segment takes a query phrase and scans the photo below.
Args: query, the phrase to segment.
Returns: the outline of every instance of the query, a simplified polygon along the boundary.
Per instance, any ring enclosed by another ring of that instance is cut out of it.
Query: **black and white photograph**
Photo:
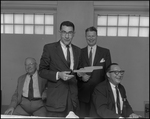
[[[1,1],[1,118],[53,118],[57,119],[68,118],[86,119],[111,118],[121,119],[132,118],[149,118],[149,0],[133,1],[110,1],[106,0],[86,1],[15,1],[5,1]]]

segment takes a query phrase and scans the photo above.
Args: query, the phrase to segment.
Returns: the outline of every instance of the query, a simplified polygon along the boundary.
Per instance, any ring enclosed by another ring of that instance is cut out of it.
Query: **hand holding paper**
[[[79,74],[83,73],[93,72],[93,70],[96,70],[104,68],[101,66],[91,66],[89,67],[85,67],[78,70],[76,70],[72,71]],[[80,72],[81,73],[79,73],[79,72]]]

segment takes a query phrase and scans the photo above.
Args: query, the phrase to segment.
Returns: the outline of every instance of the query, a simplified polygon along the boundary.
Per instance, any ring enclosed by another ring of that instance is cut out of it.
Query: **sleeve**
[[[13,107],[16,108],[19,102],[18,99],[19,94],[18,93],[19,81],[19,77],[18,79],[17,87],[15,91],[15,92],[12,97],[11,102],[9,106],[9,107]]]
[[[50,68],[51,62],[50,53],[48,47],[48,45],[45,45],[43,49],[43,53],[40,61],[39,70],[39,76],[48,80],[52,81],[53,82],[57,82],[56,77],[56,73],[58,72],[51,71]]]
[[[111,56],[109,48],[106,54],[106,70],[107,68],[111,63]]]

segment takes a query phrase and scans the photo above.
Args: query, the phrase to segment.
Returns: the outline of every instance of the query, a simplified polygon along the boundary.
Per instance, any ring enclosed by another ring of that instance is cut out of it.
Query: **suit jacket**
[[[111,59],[110,52],[108,49],[97,46],[97,47],[94,60],[93,65],[94,66],[102,66],[103,68],[104,69],[95,70],[90,74],[91,76],[89,80],[87,81],[89,82],[84,82],[80,79],[78,82],[79,98],[80,101],[88,103],[89,102],[93,91],[96,85],[101,82],[105,80],[105,75],[107,66],[111,63]],[[90,66],[89,60],[88,57],[88,48],[86,47],[81,50],[80,65],[79,63],[80,67],[83,67]],[[99,62],[103,59],[106,61],[103,62]]]
[[[95,117],[110,118],[108,117],[113,118],[111,117],[117,118],[121,116],[126,117],[128,117],[132,112],[133,114],[133,111],[128,101],[126,96],[126,92],[123,86],[124,85],[119,84],[118,87],[119,90],[122,98],[123,100],[123,107],[122,114],[120,115],[116,114],[115,107],[115,103],[113,94],[110,84],[108,80],[106,80],[104,81],[98,85],[96,87],[94,91],[92,96],[92,100],[90,114],[91,117]]]
[[[14,94],[13,94],[10,105],[9,106],[9,107],[13,107],[16,108],[18,104],[19,105],[21,102],[23,90],[23,88],[25,80],[27,74],[23,74],[25,75],[20,76],[18,79],[17,87]],[[47,81],[44,79],[38,76],[39,91],[40,91],[42,97],[42,93],[45,91],[46,83]]]
[[[74,108],[77,108],[78,104],[78,99],[77,82],[76,77],[74,77],[71,79],[67,81],[64,81],[60,79],[58,80],[56,80],[56,74],[59,70],[59,72],[64,71],[70,71],[70,67],[69,67],[65,58],[59,40],[59,42],[52,43],[50,44],[46,44],[44,47],[43,52],[40,63],[39,70],[40,72],[40,76],[48,80],[47,100],[46,104],[46,108],[50,111],[61,112],[65,110],[67,104],[68,94],[69,93],[70,93],[71,101]],[[78,47],[72,44],[73,53],[74,59],[74,69],[77,69],[79,60],[80,50]]]

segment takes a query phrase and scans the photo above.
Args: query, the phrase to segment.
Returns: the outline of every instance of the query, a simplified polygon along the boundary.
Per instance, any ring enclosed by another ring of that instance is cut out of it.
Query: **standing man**
[[[77,69],[79,60],[80,50],[78,47],[72,44],[71,43],[74,36],[75,31],[75,27],[73,23],[69,21],[65,21],[61,23],[60,28],[60,40],[57,42],[49,44],[46,44],[44,47],[42,56],[40,62],[39,68],[40,76],[48,80],[47,100],[46,104],[46,108],[48,112],[47,116],[54,117],[63,117],[67,116],[68,117],[72,116],[77,117],[74,112],[75,112],[78,106],[78,98],[77,81],[75,76],[70,74],[71,70]]]
[[[105,80],[106,67],[111,63],[111,58],[109,49],[103,48],[97,45],[97,29],[94,27],[90,27],[85,30],[85,35],[88,46],[82,49],[81,51],[80,68],[86,67],[89,66],[102,66],[102,69],[96,70],[89,74],[88,73],[84,74],[78,74],[78,75],[80,78],[78,82],[78,90],[79,94],[80,110],[79,115],[82,117],[88,117],[89,115],[90,107],[91,95],[96,85],[101,82]]]
[[[106,75],[107,75],[107,79],[101,83],[97,85],[95,89],[94,90],[92,97],[92,103],[90,114],[91,117],[114,118],[122,118],[126,117],[133,118],[137,118],[141,117],[141,116],[134,113],[127,99],[126,92],[124,86],[120,84],[123,78],[124,70],[123,71],[117,63],[113,63],[108,66],[108,67]]]
[[[15,115],[33,116],[40,116],[45,117],[46,115],[46,110],[44,106],[44,104],[42,98],[42,93],[43,95],[46,87],[46,80],[40,77],[39,77],[37,69],[37,64],[35,59],[30,57],[27,57],[25,61],[25,68],[27,73],[19,77],[18,80],[17,88],[13,96],[12,97],[11,104],[10,104],[8,109],[5,112],[5,114],[12,115],[12,114]]]

